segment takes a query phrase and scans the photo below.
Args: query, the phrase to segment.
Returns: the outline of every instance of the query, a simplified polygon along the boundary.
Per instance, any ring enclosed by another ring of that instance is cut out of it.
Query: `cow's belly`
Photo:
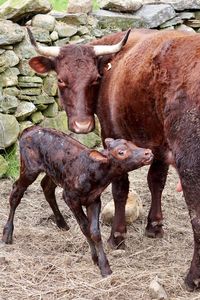
[[[147,147],[152,149],[161,146],[165,142],[163,126],[158,117],[155,111],[149,106],[147,104],[143,106],[142,104],[138,105],[137,99],[132,99],[126,107],[124,101],[118,102],[119,105],[114,105],[114,101],[111,106],[110,117],[110,121],[115,137],[122,138],[133,141],[137,145],[141,147]]]

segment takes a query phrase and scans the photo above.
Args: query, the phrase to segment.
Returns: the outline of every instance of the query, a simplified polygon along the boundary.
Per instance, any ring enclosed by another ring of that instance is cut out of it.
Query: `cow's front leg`
[[[148,221],[145,232],[146,236],[154,238],[157,237],[162,237],[164,232],[162,228],[163,224],[163,218],[161,206],[161,200],[162,192],[164,188],[166,181],[169,166],[164,162],[160,160],[155,159],[150,167],[148,174],[148,178],[147,178],[150,191],[151,191],[151,205],[150,210],[148,216]]]
[[[128,196],[129,190],[129,183],[128,174],[119,177],[112,182],[112,191],[115,207],[115,212],[112,227],[111,234],[108,241],[112,248],[115,248],[124,249],[125,245],[126,230],[125,213],[125,207]]]

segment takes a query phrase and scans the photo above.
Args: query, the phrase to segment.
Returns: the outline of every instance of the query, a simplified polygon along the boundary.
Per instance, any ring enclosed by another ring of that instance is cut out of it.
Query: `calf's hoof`
[[[46,221],[51,221],[56,224],[59,229],[64,230],[66,231],[70,229],[70,228],[66,222],[63,216],[62,215],[58,215],[58,216],[53,214],[51,215],[46,219],[47,218],[41,218],[40,220],[40,224],[43,223],[47,224],[46,223]]]
[[[3,231],[2,242],[4,242],[6,244],[12,244],[13,238],[13,234],[14,226],[9,224],[6,224],[4,227]]]
[[[164,234],[164,231],[162,227],[163,226],[162,223],[158,223],[154,222],[153,223],[149,223],[146,228],[145,231],[145,236],[149,237],[150,238],[162,238]]]
[[[67,223],[66,223],[64,219],[62,220],[56,221],[56,223],[59,229],[66,231],[68,231],[70,228]]]
[[[105,277],[103,278],[107,277],[112,274],[112,269],[111,271],[110,267],[107,267],[103,270],[101,270],[101,273],[102,277]]]
[[[195,276],[190,272],[189,272],[185,279],[185,283],[187,291],[191,292],[197,289],[200,289],[200,276],[198,277],[199,276]]]
[[[125,248],[125,238],[122,236],[120,236],[116,237],[112,236],[108,239],[108,243],[112,250],[113,249],[119,249],[124,250]]]
[[[8,244],[12,244],[13,240],[12,238],[12,234],[3,234],[2,241],[2,243]]]
[[[92,254],[92,260],[95,266],[96,264],[98,266],[99,265],[98,261],[98,257],[95,253],[93,256]]]

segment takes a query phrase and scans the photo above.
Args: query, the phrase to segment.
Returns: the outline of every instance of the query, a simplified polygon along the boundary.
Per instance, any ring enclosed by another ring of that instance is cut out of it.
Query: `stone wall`
[[[69,43],[86,43],[95,38],[99,38],[109,33],[124,30],[130,27],[135,28],[143,27],[150,28],[157,28],[163,30],[173,29],[176,30],[200,31],[200,3],[195,0],[159,0],[155,1],[145,0],[106,0],[98,1],[101,9],[89,12],[84,9],[84,2],[79,2],[78,6],[81,12],[76,12],[71,5],[70,10],[75,12],[69,13],[53,12],[48,0],[38,1],[34,1],[34,6],[30,0],[20,1],[21,5],[18,9],[11,7],[6,3],[0,7],[0,28],[0,141],[0,149],[6,149],[16,142],[19,134],[23,129],[34,124],[40,124],[41,126],[52,127],[67,131],[67,120],[66,115],[60,107],[57,92],[57,83],[55,74],[47,74],[41,75],[37,74],[29,67],[28,60],[37,54],[31,45],[24,25],[29,25],[37,42],[48,45],[63,45]],[[87,136],[86,145],[93,147],[99,142],[94,133]],[[32,4],[28,8],[28,1]],[[80,139],[81,135],[76,137]]]

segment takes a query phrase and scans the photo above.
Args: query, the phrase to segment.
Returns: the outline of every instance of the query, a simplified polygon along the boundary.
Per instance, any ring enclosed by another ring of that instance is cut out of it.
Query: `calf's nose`
[[[150,164],[152,161],[154,156],[153,155],[152,151],[149,149],[145,149],[144,154],[144,164]]]

